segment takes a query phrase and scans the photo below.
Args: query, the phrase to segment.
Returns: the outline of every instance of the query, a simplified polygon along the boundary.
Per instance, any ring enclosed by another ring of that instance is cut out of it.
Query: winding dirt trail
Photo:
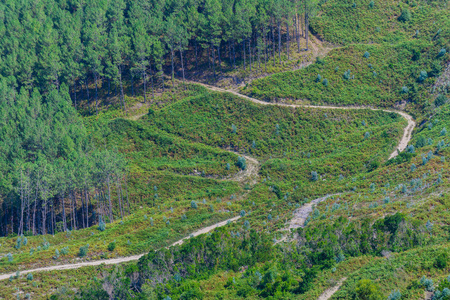
[[[339,289],[342,285],[343,283],[347,278],[344,277],[334,286],[328,289],[317,298],[317,300],[327,300],[333,296]]]
[[[137,255],[112,259],[84,262],[72,264],[58,265],[27,270],[20,270],[21,275],[29,273],[58,270],[64,270],[75,269],[88,266],[95,266],[104,264],[107,265],[118,264],[131,261],[135,261],[141,258],[145,254]],[[201,229],[191,234],[193,236],[197,236],[201,234],[208,233],[216,228],[224,226],[231,222],[238,220],[241,216],[236,216],[236,217],[223,221],[207,227]],[[11,273],[7,274],[0,274],[0,280],[4,280],[16,275],[16,273]],[[181,245],[185,240],[189,239],[189,237],[186,237],[170,245],[170,246]]]
[[[295,229],[301,227],[305,227],[305,222],[309,215],[312,213],[314,205],[326,200],[330,197],[339,195],[341,194],[334,194],[332,195],[328,195],[313,200],[299,208],[294,211],[293,217],[291,221],[288,229]]]
[[[397,156],[399,152],[405,150],[412,136],[412,132],[415,126],[415,123],[412,116],[402,111],[391,109],[382,109],[370,107],[358,106],[347,106],[343,107],[337,106],[330,106],[326,105],[322,106],[314,105],[303,105],[293,104],[275,103],[262,101],[245,95],[233,90],[228,90],[205,84],[196,82],[189,82],[191,83],[200,85],[208,89],[213,91],[226,93],[230,93],[239,97],[244,98],[254,103],[262,105],[268,105],[288,107],[299,108],[331,109],[342,110],[367,110],[389,112],[397,113],[405,119],[407,120],[408,124],[404,129],[403,135],[395,151],[390,154],[389,159],[391,159]]]
[[[401,111],[358,106],[350,107],[326,106],[286,104],[265,102],[254,98],[249,97],[238,92],[224,89],[197,82],[190,82],[201,85],[210,90],[220,92],[230,93],[248,100],[254,103],[262,105],[271,105],[298,108],[338,109],[348,110],[351,109],[359,110],[368,109],[376,111],[393,112],[399,114],[408,121],[408,125],[404,129],[404,133],[396,149],[389,157],[389,160],[397,156],[399,151],[403,151],[407,146],[411,138],[415,123],[410,115]],[[116,264],[137,260],[145,254],[111,259],[52,266],[34,269],[20,271],[21,274],[57,270],[62,270],[75,269],[87,266],[95,266],[103,264],[107,265]],[[231,180],[240,182],[244,182],[249,180],[255,184],[258,175],[260,163],[255,158],[237,153],[235,153],[244,157],[247,162],[247,168],[240,172],[225,180]],[[306,204],[295,212],[294,217],[291,222],[289,228],[294,228],[303,227],[306,219],[311,212],[313,205],[325,200],[330,196],[327,196],[316,199]],[[195,236],[208,232],[218,227],[224,226],[229,222],[235,221],[241,217],[237,216],[228,220],[203,228],[191,234]],[[331,297],[340,287],[345,279],[344,277],[337,285],[324,292],[317,300],[325,300]],[[11,276],[15,276],[15,273],[0,274],[0,280],[8,279]],[[188,238],[184,238],[170,245],[172,246],[181,244]],[[139,119],[140,115],[132,119]]]
[[[249,156],[238,153],[233,151],[227,150],[225,150],[234,153],[245,158],[246,162],[246,166],[245,170],[240,171],[232,176],[225,179],[223,180],[228,180],[240,182],[249,182],[253,185],[254,184],[256,184],[259,171],[260,167],[260,162],[254,158]]]

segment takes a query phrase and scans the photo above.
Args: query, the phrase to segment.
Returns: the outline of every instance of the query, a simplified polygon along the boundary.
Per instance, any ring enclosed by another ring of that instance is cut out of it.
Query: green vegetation
[[[332,50],[324,60],[324,64],[316,63],[302,70],[282,73],[256,80],[242,91],[253,97],[269,101],[276,101],[282,99],[309,101],[313,104],[357,105],[367,105],[379,107],[392,107],[397,103],[404,101],[412,102],[416,106],[422,108],[430,104],[425,99],[430,97],[428,90],[434,84],[442,69],[443,60],[429,54],[439,52],[440,43],[420,40],[402,41],[395,44],[352,45]],[[327,80],[327,85],[317,83],[316,78],[318,72]],[[365,58],[363,53],[370,53],[369,57]]]
[[[450,236],[448,182],[450,166],[450,113],[448,71],[449,30],[448,5],[440,1],[419,2],[316,0],[288,1],[148,1],[98,0],[87,2],[46,0],[35,4],[27,0],[16,3],[0,3],[0,62],[0,268],[10,279],[3,281],[0,298],[37,299],[316,299],[326,290],[338,284],[332,299],[421,299],[427,294],[435,300],[450,298],[449,254]],[[114,266],[102,265],[74,270],[26,273],[27,269],[124,257],[142,254],[140,260]],[[228,86],[269,103],[262,105],[250,99],[192,83],[188,79]],[[411,113],[416,124],[405,150],[396,152],[408,122],[394,110]],[[231,218],[235,221],[198,236],[196,231]],[[343,107],[310,107],[301,104],[330,105]],[[275,105],[296,103],[298,107]],[[183,243],[168,247],[184,238]]]

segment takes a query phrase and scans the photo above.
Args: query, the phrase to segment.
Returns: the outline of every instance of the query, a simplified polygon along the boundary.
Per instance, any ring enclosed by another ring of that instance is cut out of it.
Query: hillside
[[[182,0],[168,1],[96,0],[91,2],[48,0],[38,2],[26,1],[0,1],[0,278],[0,299],[391,299],[450,299],[449,146],[450,115],[448,71],[450,64],[450,10],[446,1],[362,1]]]

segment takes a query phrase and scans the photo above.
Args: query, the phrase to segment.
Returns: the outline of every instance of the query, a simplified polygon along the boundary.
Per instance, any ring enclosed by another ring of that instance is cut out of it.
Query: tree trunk
[[[262,48],[261,42],[261,38],[258,38],[258,36],[256,37],[257,41],[257,45],[258,61],[258,68],[261,69],[261,46]]]
[[[126,115],[127,115],[126,105],[125,104],[124,97],[124,93],[122,81],[122,76],[121,78],[122,72],[120,64],[118,68],[119,70],[119,80],[120,88],[121,98],[123,105],[124,110]]]
[[[161,57],[160,60],[160,64],[161,76],[162,84],[163,94],[165,91],[164,77],[163,62],[163,57]]]
[[[95,88],[95,95],[96,109],[96,113],[98,116],[98,83],[97,72],[94,71]]]
[[[231,40],[228,41],[229,49],[229,54],[228,52],[229,56],[230,66],[234,65],[233,64],[232,55],[232,49]]]
[[[221,54],[220,53],[221,42],[219,42],[219,44],[217,48],[218,53],[219,65],[219,69],[221,73],[223,73],[222,70]]]
[[[74,96],[74,104],[76,110],[77,108],[77,100],[76,95],[77,97],[76,90],[76,82],[75,80],[73,89],[74,93],[73,92]]]
[[[151,62],[149,62],[149,66],[151,81],[152,97],[153,101],[154,99],[154,80],[153,75]]]
[[[73,226],[72,230],[76,230],[77,229],[77,225],[76,208],[76,195],[74,190],[72,190],[72,210],[73,222]]]
[[[85,198],[86,210],[86,224],[88,228],[89,226],[89,204],[88,206],[89,194],[88,189],[85,188],[85,194],[86,200]]]
[[[109,174],[107,178],[108,195],[109,207],[110,222],[111,224],[114,220],[113,218],[112,207],[111,196],[110,185],[110,181]]]
[[[265,71],[267,74],[267,46],[268,48],[267,41],[267,36],[266,38],[267,33],[265,29],[264,30],[263,34],[264,40],[264,46],[265,44],[264,53],[264,61]]]
[[[85,218],[84,203],[84,190],[81,190],[81,214],[82,224],[83,228],[86,228],[85,224],[85,220],[84,216]]]
[[[212,62],[213,66],[213,70],[214,82],[216,82],[216,77],[215,62],[215,49],[211,41],[211,49],[213,57]]]
[[[196,72],[198,72],[198,43],[199,42],[195,41],[195,58],[196,68]]]
[[[61,200],[61,204],[63,213],[63,231],[66,232],[67,230],[67,224],[65,208],[64,198],[64,194],[60,199]]]
[[[233,39],[233,64],[235,70],[236,68],[236,54],[235,43]]]
[[[91,116],[91,111],[90,102],[89,98],[90,98],[89,94],[89,90],[88,86],[87,77],[85,79],[85,84],[87,96],[87,104],[89,108],[89,113]]]
[[[130,215],[130,206],[128,194],[127,183],[126,176],[125,178],[125,186],[127,201],[128,211],[128,215]]]
[[[41,204],[42,221],[42,233],[43,235],[47,234],[46,226],[47,214],[47,202],[48,201],[44,200],[42,206]]]
[[[20,211],[21,211],[20,215],[20,219],[18,233],[19,237],[22,233],[23,235],[23,227],[24,220],[23,216],[24,212],[24,197],[23,178],[23,174],[21,170],[20,185],[20,192],[21,204]]]
[[[290,39],[289,22],[289,18],[288,16],[286,22],[286,26],[287,34],[286,41],[287,45],[286,43],[287,57],[289,61],[290,59],[289,53],[290,45]]]
[[[183,53],[182,48],[180,43],[180,55],[181,61],[182,75],[184,88],[186,91],[185,77],[184,62],[183,57]]]
[[[146,85],[147,79],[145,70],[145,66],[141,61],[142,69],[143,82],[144,96],[144,103],[148,102],[147,101],[146,94]]]
[[[249,50],[249,69],[251,73],[252,70],[252,62],[251,47],[251,37],[250,37],[248,42]]]
[[[298,14],[296,14],[295,17],[295,34],[296,38],[297,46],[298,53],[300,53],[300,40],[298,27],[299,23]]]
[[[272,21],[272,18],[271,20],[271,27],[272,43],[272,52],[273,64],[275,67],[275,42],[274,29]]]
[[[306,51],[308,51],[309,47],[308,49],[309,35],[309,29],[308,31],[309,25],[309,17],[308,13],[305,13],[305,28],[306,44]]]
[[[133,98],[135,96],[134,85],[134,78],[132,70],[130,68],[130,73],[131,89],[132,94]]]
[[[171,61],[172,75],[171,73],[172,81],[172,88],[173,88],[172,92],[174,92],[174,49],[172,44],[171,47]]]
[[[278,48],[279,60],[280,65],[281,63],[281,22],[279,21],[277,22],[278,36]]]
[[[116,187],[117,189],[117,194],[119,202],[119,208],[121,216],[122,221],[123,219],[123,214],[122,203],[120,187],[119,183],[119,179],[117,179]]]
[[[52,203],[51,220],[52,220],[51,223],[51,229],[53,236],[55,233],[55,227],[56,219],[54,207],[54,203]]]
[[[245,50],[246,52],[245,43],[245,37],[243,40],[243,51],[244,65],[244,70],[246,70],[246,63]]]
[[[34,205],[33,216],[33,235],[36,235],[36,213],[38,197],[39,181],[39,174],[38,172],[38,177],[36,189]]]

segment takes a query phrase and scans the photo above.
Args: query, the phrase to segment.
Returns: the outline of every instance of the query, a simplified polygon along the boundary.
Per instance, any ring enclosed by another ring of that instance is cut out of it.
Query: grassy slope
[[[374,219],[400,210],[408,213],[413,219],[425,223],[428,219],[435,223],[436,237],[445,238],[447,198],[438,196],[447,189],[448,163],[439,157],[448,156],[448,148],[439,151],[430,162],[421,167],[421,155],[436,151],[437,142],[446,138],[440,136],[441,127],[450,127],[448,106],[436,111],[431,130],[424,125],[417,130],[417,134],[432,138],[433,144],[417,150],[418,154],[411,162],[380,167],[369,174],[363,165],[375,157],[383,163],[403,125],[403,121],[390,118],[388,114],[377,113],[326,111],[296,111],[272,107],[263,109],[226,95],[213,94],[179,101],[173,97],[148,105],[156,112],[140,125],[117,119],[108,125],[111,131],[97,139],[118,147],[132,162],[129,184],[134,214],[124,220],[124,224],[107,225],[105,233],[94,228],[46,237],[51,248],[29,256],[29,248],[40,246],[44,237],[30,237],[28,246],[14,250],[15,238],[2,238],[0,251],[14,253],[14,263],[1,262],[5,269],[15,270],[20,263],[31,264],[51,262],[55,249],[70,244],[70,254],[60,261],[73,261],[80,246],[90,243],[90,259],[106,253],[109,257],[137,252],[163,245],[197,228],[229,216],[228,209],[236,212],[242,209],[252,213],[245,217],[254,228],[265,229],[265,233],[280,237],[276,230],[283,228],[296,206],[319,195],[341,191],[347,192],[317,206],[326,219],[312,219],[309,224],[312,230],[341,215],[351,218],[369,216]],[[298,99],[307,98],[316,103],[359,104],[390,106],[397,101],[412,98],[422,105],[432,100],[415,78],[421,69],[432,70],[436,53],[446,40],[429,38],[445,20],[445,11],[412,7],[413,22],[405,24],[396,21],[399,11],[392,2],[384,1],[370,10],[361,2],[357,2],[359,18],[347,18],[350,8],[341,1],[328,1],[320,18],[313,22],[313,28],[325,38],[336,43],[377,42],[372,45],[353,45],[334,50],[323,64],[315,64],[304,70],[272,76],[249,87],[249,92],[265,99],[285,98]],[[222,165],[236,157],[216,148],[231,145],[236,150],[249,152],[266,162],[261,171],[266,180],[253,187],[248,195],[236,184],[198,177],[184,176],[191,168],[204,169],[209,176],[227,176]],[[329,280],[353,273],[351,279],[336,296],[346,299],[351,295],[356,278],[386,269],[385,259],[362,257],[350,259],[338,266],[338,272],[332,274],[329,269],[317,278],[317,287],[300,298],[318,294],[329,285]],[[413,270],[428,272],[434,276],[444,276],[427,263],[425,269],[415,265],[408,269],[408,279],[400,283],[390,270],[380,282],[386,295],[393,288],[405,290],[409,283],[420,277]],[[1,293],[7,298],[17,287],[40,296],[58,286],[52,273],[35,277],[46,283],[32,288],[25,279],[7,284]],[[230,272],[215,274],[201,285],[212,299],[227,279],[238,275]],[[419,250],[425,262],[431,262],[434,250],[419,249],[396,255],[396,265],[403,266]],[[62,272],[70,286],[80,286],[80,282],[88,282],[83,270]],[[204,199],[215,207],[215,213],[209,212],[207,205],[200,205],[199,211],[190,210],[190,201]],[[306,179],[313,168],[327,180],[310,183]],[[396,93],[404,82],[418,93],[403,95]],[[277,197],[270,189],[275,185],[280,186],[283,194],[291,193],[286,199]],[[328,88],[314,81],[318,73],[329,80]],[[416,26],[428,39],[410,39]],[[351,69],[355,79],[346,82],[341,76],[346,69]],[[110,120],[123,115],[110,111],[99,118]],[[326,209],[338,201],[346,205],[331,213]],[[423,51],[421,58],[410,64],[414,49]],[[105,247],[115,239],[118,249],[109,254]],[[158,188],[159,197],[153,208],[155,184]],[[370,139],[364,142],[363,137],[365,130],[372,131]],[[350,141],[358,152],[343,149]],[[421,290],[415,287],[409,295],[413,299]],[[194,96],[205,91],[192,91],[181,96]],[[155,220],[151,231],[145,215]],[[398,184],[408,185],[406,194],[400,190]],[[163,217],[171,217],[170,227],[164,224]],[[231,134],[231,123],[237,126],[237,134]],[[228,291],[228,299],[236,298],[235,291]],[[360,22],[359,30],[355,30],[351,22]],[[88,122],[94,124],[99,117],[89,117]],[[188,216],[187,222],[179,220],[182,213]],[[368,123],[367,129],[360,127],[362,119]],[[172,152],[174,159],[160,159]],[[387,194],[393,200],[383,206]],[[368,60],[362,56],[366,50],[371,54]],[[430,77],[424,85],[430,86],[434,80]],[[412,179],[422,179],[419,188]],[[419,168],[411,172],[412,162]],[[373,71],[377,72],[378,81],[373,79]],[[435,17],[436,23],[429,22],[430,16]],[[277,123],[281,126],[277,135],[275,127]],[[175,102],[162,110],[158,107]],[[269,209],[274,219],[268,221]],[[440,173],[443,182],[436,184]],[[393,124],[395,130],[385,133]],[[375,191],[368,186],[375,182]],[[377,207],[368,207],[375,202],[379,203]],[[254,139],[257,147],[250,147]],[[145,107],[136,109],[141,114]],[[343,172],[344,179],[337,178]]]
[[[423,4],[411,7],[412,19],[408,22],[401,22],[397,19],[402,6],[406,8],[406,4],[399,4],[389,1],[375,1],[375,6],[371,9],[364,1],[355,1],[356,9],[350,2],[336,0],[323,3],[321,15],[312,22],[312,30],[327,40],[345,46],[332,50],[324,60],[301,70],[277,74],[253,81],[251,85],[244,87],[244,92],[257,98],[269,101],[283,99],[302,100],[316,104],[363,105],[390,107],[403,101],[413,102],[417,108],[425,108],[430,97],[428,92],[448,59],[448,54],[443,57],[436,57],[442,48],[450,49],[449,36],[450,22],[447,9]],[[417,81],[421,71],[427,71],[429,77],[423,82]],[[350,69],[350,79],[345,79],[343,73]],[[404,85],[409,89],[408,93],[400,93]],[[322,83],[325,78],[329,81],[327,87]],[[370,56],[364,57],[366,50]],[[414,30],[418,30],[417,36]],[[317,80],[319,74],[321,79]]]

